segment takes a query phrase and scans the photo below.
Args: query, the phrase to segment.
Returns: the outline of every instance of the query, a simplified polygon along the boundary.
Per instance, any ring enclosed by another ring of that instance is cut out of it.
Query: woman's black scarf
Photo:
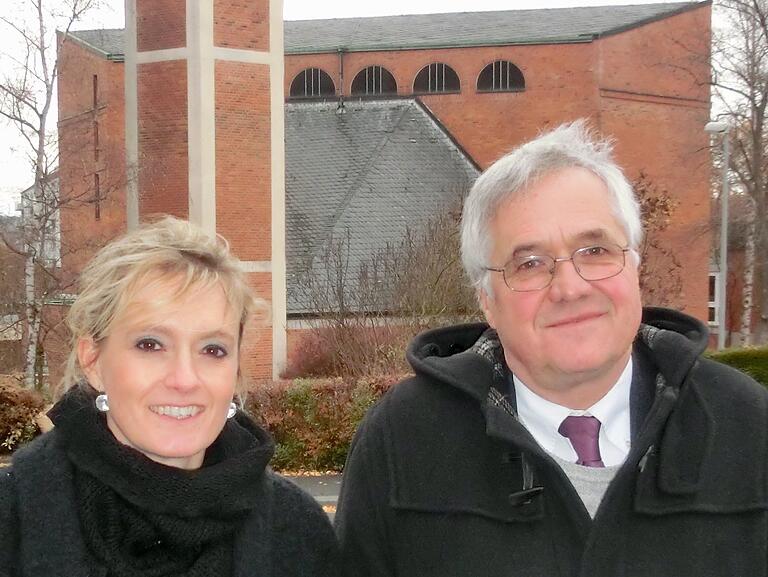
[[[229,420],[217,439],[207,450],[201,469],[188,471],[156,463],[137,451],[118,442],[107,427],[105,415],[97,411],[93,402],[96,393],[85,392],[88,385],[71,389],[49,412],[73,465],[75,490],[79,518],[84,540],[97,565],[106,568],[108,575],[116,577],[144,577],[233,575],[232,556],[234,537],[240,523],[258,504],[262,495],[264,470],[274,451],[274,444],[268,434],[242,413]]]

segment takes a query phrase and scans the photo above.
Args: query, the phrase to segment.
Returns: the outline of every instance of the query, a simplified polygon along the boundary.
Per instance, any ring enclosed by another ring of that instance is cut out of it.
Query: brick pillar
[[[167,213],[188,219],[227,238],[235,254],[245,263],[253,287],[272,307],[268,324],[249,328],[244,346],[243,366],[253,378],[275,378],[284,367],[286,346],[283,65],[282,0],[126,0],[126,143],[129,180],[127,207],[129,229],[152,214]]]

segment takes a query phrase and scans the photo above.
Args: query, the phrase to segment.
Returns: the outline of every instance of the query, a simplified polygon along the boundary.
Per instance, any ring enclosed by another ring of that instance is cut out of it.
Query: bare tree
[[[291,367],[289,374],[360,375],[405,373],[410,369],[404,361],[404,348],[413,335],[425,329],[456,321],[480,318],[474,292],[466,278],[461,264],[459,222],[462,195],[456,194],[459,198],[453,207],[443,207],[419,227],[406,227],[400,240],[389,244],[359,260],[352,259],[349,233],[331,239],[296,280],[294,288],[314,318],[314,345],[302,353],[316,359],[302,359],[299,367]]]
[[[752,341],[750,334],[753,300],[758,317],[754,337],[755,342],[766,342],[768,338],[768,224],[766,218],[768,183],[768,128],[766,124],[766,107],[768,103],[768,0],[721,0],[716,6],[717,12],[722,15],[722,23],[715,31],[713,46],[713,84],[716,97],[732,127],[731,134],[733,152],[729,166],[735,187],[740,192],[749,196],[747,229],[742,301],[742,316],[739,325],[747,344]]]
[[[55,86],[59,71],[56,55],[56,27],[61,31],[61,42],[67,42],[70,28],[87,12],[97,6],[100,0],[4,0],[8,4],[15,4],[2,12],[13,16],[0,16],[0,25],[19,40],[19,53],[7,55],[15,64],[15,72],[8,78],[0,79],[0,115],[16,128],[23,141],[30,166],[30,174],[34,176],[33,185],[22,194],[22,241],[19,245],[9,242],[5,244],[24,257],[24,314],[26,327],[25,378],[24,383],[27,388],[35,387],[37,359],[46,285],[58,260],[54,249],[58,227],[60,206],[59,187],[54,173],[58,163],[55,126],[52,121],[52,108],[55,103]]]

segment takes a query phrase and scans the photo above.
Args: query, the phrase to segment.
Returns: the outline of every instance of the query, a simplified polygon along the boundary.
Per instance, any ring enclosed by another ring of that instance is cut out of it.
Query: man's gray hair
[[[538,180],[548,174],[562,169],[580,167],[589,170],[604,182],[611,196],[614,214],[627,236],[629,248],[633,249],[635,257],[643,235],[639,204],[636,199],[631,185],[613,159],[611,141],[599,138],[592,132],[584,119],[565,124],[511,151],[493,164],[476,180],[464,203],[461,227],[461,250],[464,267],[473,286],[490,294],[487,266],[499,266],[505,263],[489,263],[488,259],[493,247],[489,224],[500,205],[522,194]]]

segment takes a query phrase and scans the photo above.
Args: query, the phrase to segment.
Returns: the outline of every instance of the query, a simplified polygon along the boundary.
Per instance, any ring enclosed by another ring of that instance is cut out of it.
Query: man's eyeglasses
[[[623,269],[625,265],[625,254],[630,250],[611,243],[605,243],[580,248],[574,251],[570,257],[556,258],[546,255],[523,255],[515,257],[502,268],[495,268],[487,267],[487,271],[502,272],[505,283],[510,290],[522,292],[541,290],[548,287],[551,283],[555,273],[557,263],[571,261],[576,271],[584,280],[591,281],[603,280],[618,275]]]

